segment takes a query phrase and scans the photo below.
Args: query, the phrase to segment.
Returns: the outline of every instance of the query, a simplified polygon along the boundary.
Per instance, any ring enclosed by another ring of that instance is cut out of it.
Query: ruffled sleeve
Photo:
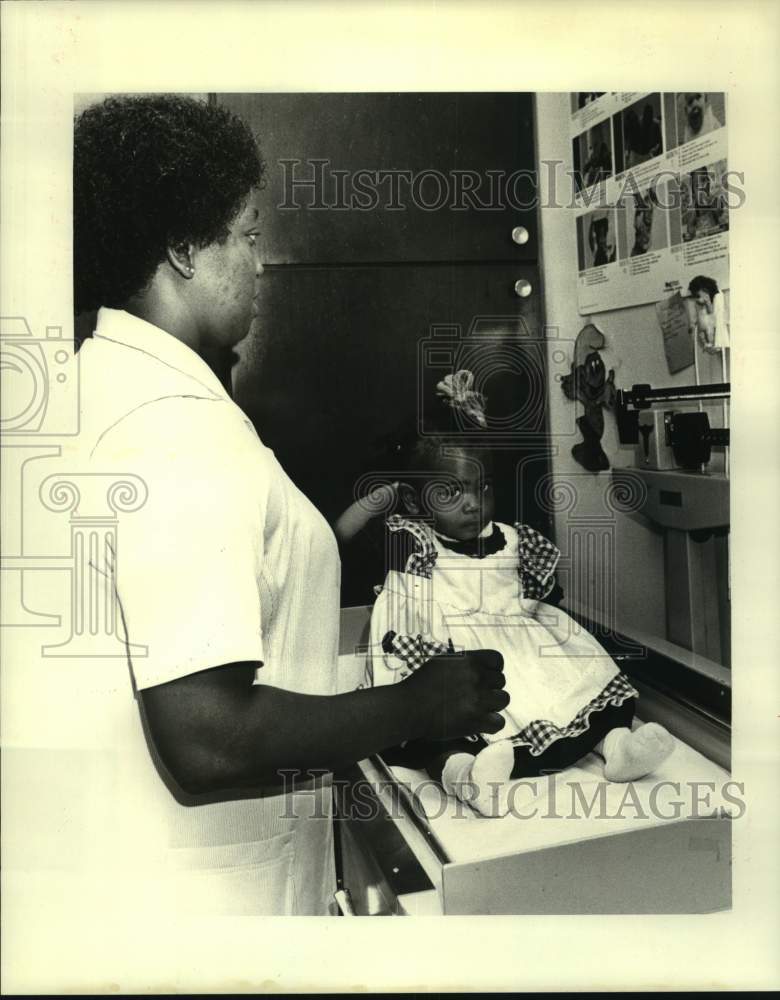
[[[386,521],[388,543],[388,568],[408,573],[412,575],[430,579],[437,556],[437,551],[428,531],[423,524],[393,514]]]
[[[555,585],[554,572],[561,555],[560,550],[546,538],[528,525],[518,523],[514,525],[518,534],[519,546],[519,568],[523,597],[529,599],[543,600],[553,589]]]

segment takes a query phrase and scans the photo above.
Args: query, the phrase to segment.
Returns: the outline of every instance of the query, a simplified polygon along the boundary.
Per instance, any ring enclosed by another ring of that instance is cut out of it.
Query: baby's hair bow
[[[467,370],[461,370],[447,376],[435,386],[437,393],[453,410],[459,410],[471,418],[481,427],[487,427],[485,411],[486,398],[482,393],[473,389],[474,381],[474,374]]]

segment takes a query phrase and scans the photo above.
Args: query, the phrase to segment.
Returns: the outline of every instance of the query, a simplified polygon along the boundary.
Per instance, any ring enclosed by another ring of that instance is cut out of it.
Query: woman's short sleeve
[[[155,401],[138,409],[105,435],[93,456],[91,466],[106,472],[131,473],[144,481],[147,496],[141,508],[119,517],[114,550],[107,559],[114,581],[135,684],[139,688],[150,687],[195,672],[235,662],[263,662],[262,613],[259,573],[263,558],[263,534],[268,486],[262,474],[262,444],[237,420],[228,402],[178,398]]]

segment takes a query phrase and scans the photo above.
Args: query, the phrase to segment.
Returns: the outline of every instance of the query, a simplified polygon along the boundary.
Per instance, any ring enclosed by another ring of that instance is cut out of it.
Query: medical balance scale
[[[666,639],[719,664],[730,665],[730,612],[728,530],[730,524],[728,458],[722,474],[707,472],[714,448],[729,448],[730,438],[729,428],[713,428],[702,404],[730,400],[730,382],[654,389],[649,385],[634,385],[631,390],[617,390],[615,408],[620,442],[635,446],[635,467],[612,469],[613,482],[637,499],[633,513],[645,518],[663,530],[666,591]],[[686,409],[693,401],[699,405],[697,410]]]

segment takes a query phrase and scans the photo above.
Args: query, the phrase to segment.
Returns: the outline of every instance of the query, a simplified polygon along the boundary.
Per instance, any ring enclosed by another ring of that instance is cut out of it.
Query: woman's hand
[[[494,650],[486,649],[433,657],[400,685],[409,696],[410,709],[420,731],[420,737],[435,740],[444,740],[480,733],[498,733],[505,725],[505,719],[498,713],[509,704],[510,698],[504,688],[503,659],[500,653]]]

